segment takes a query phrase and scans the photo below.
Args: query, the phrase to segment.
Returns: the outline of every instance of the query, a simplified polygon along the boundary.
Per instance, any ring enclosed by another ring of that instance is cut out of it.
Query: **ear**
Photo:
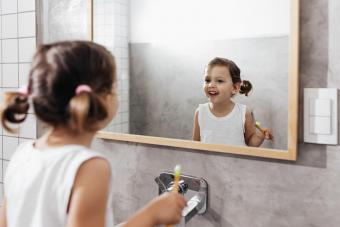
[[[233,94],[237,94],[239,92],[241,85],[241,84],[239,81],[238,83],[234,83],[233,86],[233,91],[232,92]]]

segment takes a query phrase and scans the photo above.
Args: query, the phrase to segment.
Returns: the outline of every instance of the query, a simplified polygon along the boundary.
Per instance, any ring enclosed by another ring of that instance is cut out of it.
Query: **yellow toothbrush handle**
[[[180,179],[180,174],[175,174],[174,181],[174,183],[171,193],[178,193],[178,187]],[[173,225],[166,225],[166,227],[173,227]]]
[[[257,127],[263,134],[264,131],[259,122],[256,122],[255,125],[256,129]]]

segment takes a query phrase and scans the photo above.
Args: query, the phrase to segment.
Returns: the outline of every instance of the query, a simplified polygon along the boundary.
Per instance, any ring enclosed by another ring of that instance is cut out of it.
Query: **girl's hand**
[[[182,216],[181,215],[183,209],[186,205],[186,202],[183,196],[177,193],[164,193],[164,194],[152,200],[148,205],[138,212],[130,219],[125,223],[124,222],[123,227],[133,227],[137,226],[142,227],[147,227],[164,224],[167,225],[171,224],[175,224],[179,222]]]
[[[177,193],[164,193],[164,194],[156,198],[151,202],[150,207],[151,214],[152,214],[154,219],[154,223],[157,225],[162,224],[175,224],[179,222],[182,216],[182,211],[183,209],[186,205],[186,201],[183,196]]]

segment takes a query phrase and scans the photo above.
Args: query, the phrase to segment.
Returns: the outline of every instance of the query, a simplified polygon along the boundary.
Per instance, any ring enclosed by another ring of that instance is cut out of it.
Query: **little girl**
[[[116,80],[116,66],[112,55],[103,47],[97,44],[84,41],[74,41],[72,42],[60,42],[41,46],[37,51],[33,59],[27,88],[19,92],[6,93],[0,119],[5,130],[13,131],[9,124],[24,122],[29,106],[29,102],[32,103],[37,117],[50,126],[49,131],[40,138],[33,142],[28,142],[20,145],[14,154],[7,169],[4,184],[5,192],[3,206],[0,213],[0,227],[59,227],[63,226],[72,227],[108,227],[114,224],[112,209],[112,188],[118,185],[111,181],[111,168],[108,161],[100,154],[90,149],[91,142],[96,132],[107,125],[115,115],[117,108]],[[176,193],[170,193],[155,199],[130,219],[122,226],[154,226],[160,224],[170,224],[177,223],[181,217],[181,211],[186,203],[183,197]]]
[[[254,121],[251,112],[244,105],[233,102],[232,97],[238,93],[243,94],[247,96],[252,88],[251,82],[245,80],[241,81],[240,74],[240,70],[236,64],[232,61],[224,58],[217,57],[210,61],[206,69],[205,76],[204,91],[210,102],[204,104],[200,104],[194,115],[193,140],[200,141],[207,143],[212,143],[245,146],[260,146],[265,139],[272,139],[271,129],[263,128],[260,133],[256,130]]]

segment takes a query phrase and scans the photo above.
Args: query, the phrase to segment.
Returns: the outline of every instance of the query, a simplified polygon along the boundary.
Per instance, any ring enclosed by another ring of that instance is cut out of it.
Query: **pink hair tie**
[[[20,87],[18,91],[19,93],[25,96],[28,96],[28,85],[23,85],[25,86]]]
[[[81,93],[82,92],[87,92],[91,93],[92,91],[92,89],[87,85],[81,84],[83,85],[78,85],[75,92],[76,94],[77,95]]]

